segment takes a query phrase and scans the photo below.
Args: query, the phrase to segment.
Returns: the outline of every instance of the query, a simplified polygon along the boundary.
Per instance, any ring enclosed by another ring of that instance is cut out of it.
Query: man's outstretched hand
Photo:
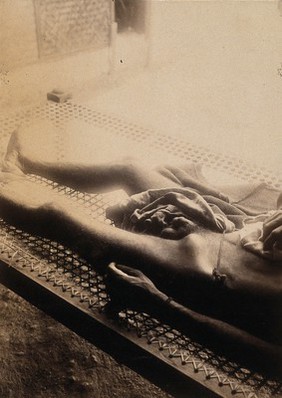
[[[167,297],[157,289],[153,282],[140,271],[124,265],[118,265],[111,263],[108,267],[108,273],[106,281],[107,287],[111,300],[110,309],[118,311],[127,308],[144,312],[151,312],[153,306],[158,301],[164,300],[164,296]]]
[[[265,221],[263,225],[263,234],[262,239],[265,251],[266,250],[271,250],[274,248],[282,250],[282,209],[278,210]]]

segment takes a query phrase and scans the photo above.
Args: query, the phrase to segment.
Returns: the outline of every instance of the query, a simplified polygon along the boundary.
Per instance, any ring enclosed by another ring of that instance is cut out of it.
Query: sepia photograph
[[[282,397],[282,43],[282,0],[0,0],[0,398],[274,398]]]

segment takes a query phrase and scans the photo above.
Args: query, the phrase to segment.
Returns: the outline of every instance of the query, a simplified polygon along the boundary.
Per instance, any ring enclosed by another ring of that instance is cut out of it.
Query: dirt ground
[[[59,398],[63,397],[102,398],[114,397],[119,398],[169,398],[170,396],[128,368],[118,363],[111,357],[71,331],[0,284],[0,398]]]

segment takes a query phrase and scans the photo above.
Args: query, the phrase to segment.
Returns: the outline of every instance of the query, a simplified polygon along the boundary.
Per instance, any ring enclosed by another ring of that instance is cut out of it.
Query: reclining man
[[[108,282],[113,304],[119,308],[125,306],[144,311],[161,318],[209,345],[265,372],[282,375],[281,362],[282,357],[281,338],[282,271],[281,262],[282,238],[282,221],[281,198],[276,191],[261,185],[255,189],[244,186],[244,193],[240,190],[241,198],[229,204],[227,195],[209,185],[195,173],[195,165],[179,168],[171,167],[149,168],[131,161],[83,167],[79,165],[43,162],[29,155],[20,134],[15,133],[11,139],[1,175],[0,216],[12,224],[33,233],[56,240],[73,249],[104,273],[108,273]],[[25,173],[37,174],[78,189],[91,192],[113,186],[124,188],[132,197],[120,204],[107,210],[119,229],[92,219],[80,208],[65,198],[50,197],[50,192],[27,180]],[[274,203],[278,199],[278,210],[274,210]],[[122,265],[107,265],[113,261]],[[232,191],[233,198],[239,194]]]

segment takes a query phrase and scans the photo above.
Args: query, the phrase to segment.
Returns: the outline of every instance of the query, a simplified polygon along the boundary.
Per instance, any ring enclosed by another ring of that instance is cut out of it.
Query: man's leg
[[[132,158],[124,158],[119,161],[103,163],[96,163],[94,158],[92,164],[88,164],[49,160],[32,151],[28,145],[28,139],[25,138],[26,131],[23,129],[13,133],[10,140],[5,158],[2,167],[2,171],[9,172],[21,175],[28,173],[38,175],[67,186],[86,192],[99,192],[123,188],[129,195],[139,192],[154,188],[159,188],[179,186],[179,181],[171,176],[163,173]]]
[[[198,190],[202,194],[207,194],[222,198],[221,194],[211,186],[201,182],[191,168],[167,166],[163,167],[155,167],[140,160],[132,158],[124,158],[114,161],[102,162],[97,160],[95,153],[93,153],[93,162],[91,157],[90,162],[83,163],[83,151],[77,156],[68,155],[68,137],[74,146],[77,138],[55,128],[51,123],[40,121],[31,126],[22,127],[12,134],[8,147],[5,159],[2,166],[2,170],[19,174],[29,173],[39,175],[81,191],[98,192],[122,188],[130,195],[150,189],[169,188],[184,186]],[[100,142],[94,143],[89,139],[85,142],[87,154],[91,146],[95,152],[96,145],[99,149]],[[57,141],[61,142],[58,148]]]

